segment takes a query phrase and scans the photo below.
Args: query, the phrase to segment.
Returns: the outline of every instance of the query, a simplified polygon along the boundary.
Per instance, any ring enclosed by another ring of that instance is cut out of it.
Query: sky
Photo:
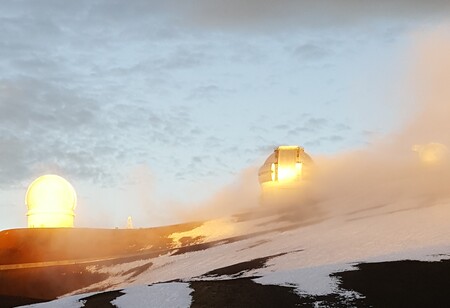
[[[416,110],[415,98],[405,85],[408,81],[417,35],[449,26],[450,2],[437,0],[426,1],[367,1],[345,0],[325,1],[255,0],[239,1],[197,0],[183,1],[105,0],[73,1],[35,0],[4,1],[0,5],[0,229],[26,227],[26,210],[24,199],[27,187],[38,176],[51,173],[62,175],[75,187],[78,197],[75,225],[82,227],[126,227],[127,216],[132,216],[135,227],[148,227],[180,222],[180,217],[173,215],[173,207],[189,212],[227,188],[245,179],[257,183],[256,170],[279,144],[300,145],[313,157],[333,155],[362,148],[398,130],[413,117]]]

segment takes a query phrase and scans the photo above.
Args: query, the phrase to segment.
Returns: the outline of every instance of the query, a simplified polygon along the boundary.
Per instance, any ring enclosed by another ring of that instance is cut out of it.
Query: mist
[[[410,61],[409,69],[405,73],[404,79],[398,81],[399,90],[406,91],[413,100],[397,102],[404,111],[417,110],[416,114],[409,120],[403,128],[376,140],[368,140],[369,145],[363,148],[331,156],[312,156],[315,162],[313,176],[301,184],[301,188],[291,197],[289,211],[297,207],[298,217],[304,219],[315,216],[338,216],[384,208],[391,212],[401,211],[439,204],[450,200],[450,163],[448,147],[450,143],[450,37],[448,28],[444,27],[438,31],[415,33],[409,54],[405,55]],[[176,216],[183,221],[202,220],[226,216],[241,212],[261,210],[256,166],[243,171],[237,181],[221,190],[203,203],[190,206],[180,206],[172,205]],[[376,115],[382,122],[383,114]],[[311,211],[302,210],[309,207]]]
[[[197,204],[183,204],[173,201],[170,207],[179,221],[203,221],[208,219],[224,217],[231,215],[254,210],[259,206],[259,196],[260,190],[257,176],[258,168],[254,166],[243,169],[234,181],[234,182],[221,188],[213,195],[204,201]]]
[[[450,178],[450,165],[448,147],[450,143],[450,122],[448,118],[450,114],[450,37],[447,27],[436,32],[415,34],[409,57],[411,65],[404,79],[398,81],[399,87],[409,92],[414,101],[399,102],[406,112],[409,108],[417,108],[417,112],[401,130],[385,136],[362,149],[330,157],[316,157],[315,177],[307,184],[309,193],[314,200],[321,204],[321,208],[336,215],[389,206],[391,211],[408,209],[433,205],[450,200],[450,190],[448,185]],[[382,122],[383,114],[376,115]]]
[[[133,183],[132,194],[127,193],[128,213],[122,213],[123,227],[129,214],[134,218],[136,226],[160,225],[196,221],[203,221],[245,213],[258,215],[262,212],[289,213],[293,219],[303,220],[311,218],[338,217],[381,209],[388,212],[402,211],[440,204],[450,200],[450,150],[450,55],[450,32],[447,26],[436,31],[414,33],[409,51],[405,56],[410,64],[402,78],[396,82],[397,90],[405,92],[408,99],[393,102],[393,109],[398,110],[399,106],[407,114],[413,114],[400,129],[374,140],[367,140],[367,145],[358,149],[333,155],[312,155],[314,162],[312,177],[301,182],[298,189],[288,196],[287,206],[275,205],[270,209],[261,205],[261,191],[258,180],[258,164],[242,170],[230,184],[220,188],[208,198],[200,202],[193,202],[162,199],[155,195],[158,182],[147,167],[140,166],[130,171],[129,176]],[[376,117],[383,121],[383,114],[377,114]],[[393,112],[387,108],[386,113]]]

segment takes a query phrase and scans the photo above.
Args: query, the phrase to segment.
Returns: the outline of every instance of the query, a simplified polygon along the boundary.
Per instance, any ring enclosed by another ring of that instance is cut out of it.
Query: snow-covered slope
[[[360,306],[364,302],[359,302],[365,295],[343,287],[343,279],[339,273],[358,269],[360,263],[375,263],[408,259],[434,261],[450,258],[450,203],[445,202],[428,206],[419,206],[413,202],[397,203],[367,206],[362,210],[353,210],[334,212],[321,209],[322,204],[314,204],[315,211],[307,211],[289,208],[275,211],[261,211],[207,222],[192,230],[170,234],[176,248],[156,257],[109,265],[96,264],[86,267],[90,272],[106,274],[103,280],[73,292],[56,301],[36,305],[40,307],[82,307],[83,299],[91,295],[104,296],[105,291],[122,290],[111,302],[119,307],[179,307],[198,306],[216,300],[214,287],[218,282],[224,292],[233,289],[233,284],[244,290],[250,290],[264,294],[263,287],[284,286],[286,294],[279,298],[288,298],[288,294],[299,296],[299,304],[310,305],[329,302]],[[185,239],[197,239],[194,244],[183,246]],[[267,289],[275,295],[277,289]],[[90,293],[86,295],[72,295],[81,293]]]

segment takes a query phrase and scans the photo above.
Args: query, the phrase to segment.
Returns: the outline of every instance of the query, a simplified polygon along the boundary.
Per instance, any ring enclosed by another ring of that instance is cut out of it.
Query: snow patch
[[[219,239],[223,239],[225,237],[233,235],[235,231],[236,226],[228,219],[218,219],[209,221],[194,229],[188,231],[176,233],[172,233],[169,237],[171,239],[176,243],[176,247],[181,247],[182,243],[181,239],[186,238],[195,238],[200,237],[204,239],[204,241],[211,241]]]
[[[113,265],[109,266],[95,265],[86,267],[89,272],[94,273],[108,274],[108,278],[97,283],[95,283],[84,288],[79,289],[64,295],[64,296],[68,296],[80,293],[89,292],[93,290],[110,290],[117,289],[119,285],[123,285],[125,287],[130,284],[129,280],[134,274],[133,269],[149,264],[150,260],[139,260],[137,261],[127,262]]]
[[[260,278],[254,279],[255,282],[266,285],[296,286],[296,289],[299,294],[320,295],[324,295],[338,292],[339,288],[336,279],[330,277],[330,274],[352,269],[352,265],[340,264],[334,264],[317,267],[305,268],[296,270],[282,271],[268,274]]]
[[[126,294],[117,298],[113,301],[111,303],[119,308],[126,307],[153,307],[157,308],[164,307],[173,307],[175,308],[190,307],[192,300],[190,293],[194,290],[190,288],[188,283],[177,283],[167,283],[155,284],[148,286],[141,286],[131,287],[122,291]]]
[[[60,298],[59,299],[48,302],[41,303],[21,306],[19,307],[36,308],[80,308],[84,307],[84,301],[80,301],[81,298],[84,298],[95,294],[97,293],[87,293],[83,294],[80,294],[72,296]]]

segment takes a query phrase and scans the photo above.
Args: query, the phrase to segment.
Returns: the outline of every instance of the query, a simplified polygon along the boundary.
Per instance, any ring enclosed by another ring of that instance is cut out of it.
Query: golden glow
[[[413,149],[413,151],[417,152],[421,161],[426,164],[435,164],[443,161],[448,155],[448,149],[445,145],[438,143],[427,143],[429,144],[419,145],[414,145],[412,149]]]
[[[128,216],[127,221],[127,229],[131,229],[135,228],[133,226],[132,217],[130,216]]]
[[[76,194],[74,189],[70,183],[60,176],[54,175],[44,175],[35,180],[28,188],[25,201],[28,208],[27,217],[28,215],[28,228],[72,227],[74,224],[74,210],[76,206]]]
[[[279,167],[278,170],[278,181],[288,181],[297,179],[298,175],[297,169],[296,168],[288,167]]]
[[[279,145],[278,150],[297,150],[301,147],[294,145],[285,145],[284,146],[280,146]]]
[[[212,241],[223,239],[231,236],[235,234],[235,224],[228,219],[218,219],[214,220],[211,220],[192,230],[178,233],[172,233],[169,237],[174,243],[174,247],[182,247],[183,243],[182,239],[190,238],[192,240],[199,239],[203,242],[207,242]]]
[[[295,167],[291,166],[280,166],[277,164],[272,164],[272,181],[279,181],[284,182],[289,181],[293,181],[298,179],[301,178],[302,172],[302,167],[303,167],[302,163],[296,162]]]

